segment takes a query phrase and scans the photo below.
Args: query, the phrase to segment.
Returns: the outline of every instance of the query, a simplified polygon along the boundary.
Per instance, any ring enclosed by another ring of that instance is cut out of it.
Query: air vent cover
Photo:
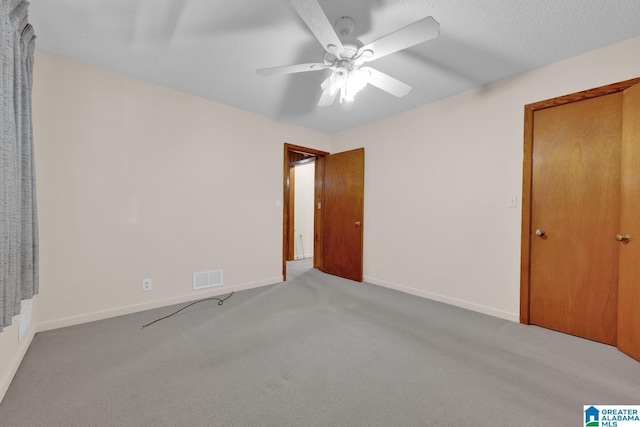
[[[223,270],[213,270],[213,271],[193,273],[193,289],[196,290],[218,286],[223,284]]]

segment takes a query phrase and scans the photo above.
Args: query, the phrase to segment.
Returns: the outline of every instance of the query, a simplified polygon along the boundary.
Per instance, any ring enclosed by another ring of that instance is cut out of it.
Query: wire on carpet
[[[215,297],[208,298],[200,300],[193,302],[182,308],[166,316],[162,317],[142,326],[144,328],[149,326],[155,323],[170,317],[198,303],[213,300],[217,300],[219,305],[223,305],[224,302],[234,294],[233,290],[229,295],[222,299]]]

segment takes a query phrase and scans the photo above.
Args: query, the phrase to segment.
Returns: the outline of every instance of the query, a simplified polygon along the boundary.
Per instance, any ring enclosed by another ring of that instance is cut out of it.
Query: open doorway
[[[295,165],[293,172],[294,180],[292,181],[294,204],[293,216],[294,220],[294,260],[297,261],[313,258],[314,208],[315,162],[312,160],[303,164]]]
[[[322,179],[319,179],[322,161],[327,152],[285,143],[284,150],[283,239],[283,280],[287,280],[287,263],[295,263],[295,273],[300,268],[306,269],[317,267],[322,246],[318,244],[321,238],[321,231],[319,227],[321,211],[315,208],[322,198]],[[304,267],[308,263],[308,268]]]
[[[291,196],[293,200],[293,210],[291,214],[293,218],[293,226],[294,230],[293,237],[293,260],[287,260],[287,275],[290,280],[303,274],[313,268],[314,232],[314,198],[315,176],[315,158],[310,157],[303,162],[294,166],[291,175]]]

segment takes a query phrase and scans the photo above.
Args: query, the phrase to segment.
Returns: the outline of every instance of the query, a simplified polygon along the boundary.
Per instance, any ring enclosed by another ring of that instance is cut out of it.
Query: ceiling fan
[[[322,10],[317,0],[290,0],[290,3],[324,48],[323,62],[280,66],[258,69],[257,74],[267,76],[331,69],[333,73],[320,85],[323,91],[317,106],[331,106],[340,92],[340,101],[352,101],[355,95],[369,83],[397,97],[402,97],[409,93],[412,87],[371,67],[363,66],[365,62],[373,61],[382,57],[432,39],[439,35],[439,24],[431,17],[424,18],[366,45],[354,38],[348,38],[356,25],[351,17],[342,17],[336,23],[337,33]]]

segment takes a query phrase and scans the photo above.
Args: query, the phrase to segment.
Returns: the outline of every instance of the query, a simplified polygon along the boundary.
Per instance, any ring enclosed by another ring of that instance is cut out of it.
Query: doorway
[[[287,279],[294,279],[303,275],[313,268],[314,232],[315,157],[307,157],[292,167],[290,182],[291,192],[291,222],[294,230],[292,244],[293,258],[287,261]]]
[[[283,260],[282,264],[283,280],[287,281],[287,262],[296,259],[296,247],[296,243],[295,222],[295,166],[303,165],[310,162],[314,162],[314,185],[312,198],[314,206],[322,202],[323,190],[323,176],[322,171],[323,160],[329,153],[321,150],[284,143],[283,175]],[[313,217],[313,237],[312,241],[313,267],[317,269],[322,260],[322,245],[318,244],[322,239],[321,218],[322,211],[314,208]]]
[[[613,345],[635,358],[640,358],[639,346],[629,347],[626,342],[640,342],[640,329],[637,325],[638,317],[630,306],[640,302],[635,263],[629,254],[638,254],[638,242],[634,244],[629,236],[640,235],[640,230],[631,218],[637,218],[639,210],[635,202],[640,184],[640,174],[626,165],[635,164],[640,160],[640,139],[637,116],[640,109],[640,78],[525,106],[525,129],[523,191],[521,297],[520,319],[522,323],[532,324]]]
[[[291,182],[293,203],[294,243],[294,261],[309,260],[312,266],[314,233],[314,197],[315,175],[315,159],[309,159],[303,163],[296,165],[293,169],[293,174]]]
[[[361,282],[363,277],[364,192],[364,147],[334,154],[318,150],[284,143],[283,180],[283,280],[287,280],[287,262],[295,259],[295,167],[310,161],[315,162],[313,206],[313,267],[330,274]]]

